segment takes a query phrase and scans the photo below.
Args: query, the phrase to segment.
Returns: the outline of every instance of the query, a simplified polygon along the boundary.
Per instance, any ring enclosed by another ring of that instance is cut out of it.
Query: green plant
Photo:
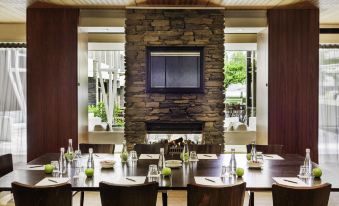
[[[107,117],[104,103],[102,102],[100,102],[96,105],[89,105],[88,108],[88,112],[90,113],[94,113],[95,118],[96,117],[100,117],[103,122],[107,122]],[[119,126],[124,126],[123,111],[120,107],[119,105],[115,105],[113,112],[113,119],[115,120],[115,124]]]
[[[224,82],[226,90],[231,84],[238,84],[236,83],[244,84],[246,80],[246,57],[244,53],[242,52],[234,52],[230,58],[229,60],[226,56],[225,60],[224,73],[225,77]]]

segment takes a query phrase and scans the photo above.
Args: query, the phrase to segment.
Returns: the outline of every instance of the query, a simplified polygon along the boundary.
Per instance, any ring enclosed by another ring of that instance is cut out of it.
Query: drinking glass
[[[157,165],[151,164],[153,165],[149,165],[149,169],[148,174],[149,177],[158,177],[159,175],[158,169]]]
[[[190,154],[190,161],[198,161],[198,159],[196,151],[191,151]]]
[[[257,161],[262,162],[264,161],[262,152],[257,152],[256,151]]]
[[[302,178],[306,178],[308,173],[308,171],[306,170],[308,170],[307,166],[302,165],[300,166],[299,177]]]
[[[231,173],[231,167],[229,166],[222,166],[221,177],[230,177]]]
[[[53,166],[53,169],[54,167],[52,175],[55,176],[59,173],[59,162],[57,161],[51,161],[51,165]]]
[[[132,151],[130,152],[131,156],[131,160],[132,162],[136,162],[138,159],[138,157],[136,151]]]

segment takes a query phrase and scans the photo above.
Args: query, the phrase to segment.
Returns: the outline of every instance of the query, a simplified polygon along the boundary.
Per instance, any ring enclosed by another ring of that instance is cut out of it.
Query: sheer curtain
[[[321,45],[319,52],[319,119],[319,148],[320,160],[323,159],[324,161],[335,160],[339,160],[339,44],[337,45]]]
[[[27,145],[26,141],[27,139],[26,127],[27,123],[26,112],[26,48],[0,48],[0,154],[13,153],[14,162],[26,161]]]

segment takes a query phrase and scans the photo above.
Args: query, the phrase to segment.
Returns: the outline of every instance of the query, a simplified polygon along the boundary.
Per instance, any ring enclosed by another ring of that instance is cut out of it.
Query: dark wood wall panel
[[[318,52],[319,46],[319,9],[274,9],[268,11],[269,32],[269,97],[268,126],[268,140],[269,144],[284,144],[286,153],[297,153],[303,155],[305,154],[305,148],[311,148],[311,152],[313,160],[318,161],[318,90],[319,58]]]
[[[27,9],[27,113],[28,117],[27,134],[27,145],[28,161],[48,152],[58,152],[61,147],[67,147],[68,139],[71,138],[76,146],[78,137],[77,114],[77,30],[79,14],[79,9],[65,8],[37,8],[31,7]]]

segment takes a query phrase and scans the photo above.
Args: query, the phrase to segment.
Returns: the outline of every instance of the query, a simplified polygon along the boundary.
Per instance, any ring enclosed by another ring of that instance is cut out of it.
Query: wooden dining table
[[[99,183],[102,181],[111,182],[113,183],[127,176],[147,176],[149,164],[157,164],[159,160],[151,159],[139,159],[137,163],[127,162],[121,162],[119,154],[95,154],[94,158],[95,162],[95,169],[93,178],[87,178],[84,173],[87,162],[87,155],[85,154],[78,160],[81,167],[75,167],[75,164],[70,165],[67,172],[64,176],[70,178],[70,182],[74,191],[99,191]],[[246,154],[236,154],[237,167],[242,167],[245,171],[243,177],[234,179],[232,183],[246,181],[246,188],[250,193],[250,205],[254,206],[254,192],[271,191],[274,182],[273,177],[297,177],[300,167],[303,163],[304,157],[294,154],[282,155],[283,160],[264,160],[263,169],[248,169],[247,163]],[[170,177],[163,177],[159,178],[159,190],[187,190],[187,184],[195,183],[194,176],[217,177],[221,176],[221,170],[223,165],[228,165],[230,158],[229,154],[217,155],[218,159],[211,159],[201,160],[194,162],[183,163],[182,167],[172,169],[172,173]],[[46,174],[41,170],[15,169],[14,171],[0,178],[0,191],[11,191],[11,182],[15,181],[33,186],[46,177],[52,177],[52,175]],[[315,185],[327,182],[332,184],[332,191],[337,192],[339,191],[338,165],[332,167],[326,167],[323,171],[323,175],[320,179],[316,178],[308,184]],[[42,156],[28,163],[30,165],[42,165],[50,163],[51,161],[58,160],[59,154],[50,153]],[[115,160],[116,162],[113,169],[102,169],[99,162],[103,160]],[[174,158],[170,156],[165,159],[171,159]],[[145,181],[149,181],[147,177]]]

